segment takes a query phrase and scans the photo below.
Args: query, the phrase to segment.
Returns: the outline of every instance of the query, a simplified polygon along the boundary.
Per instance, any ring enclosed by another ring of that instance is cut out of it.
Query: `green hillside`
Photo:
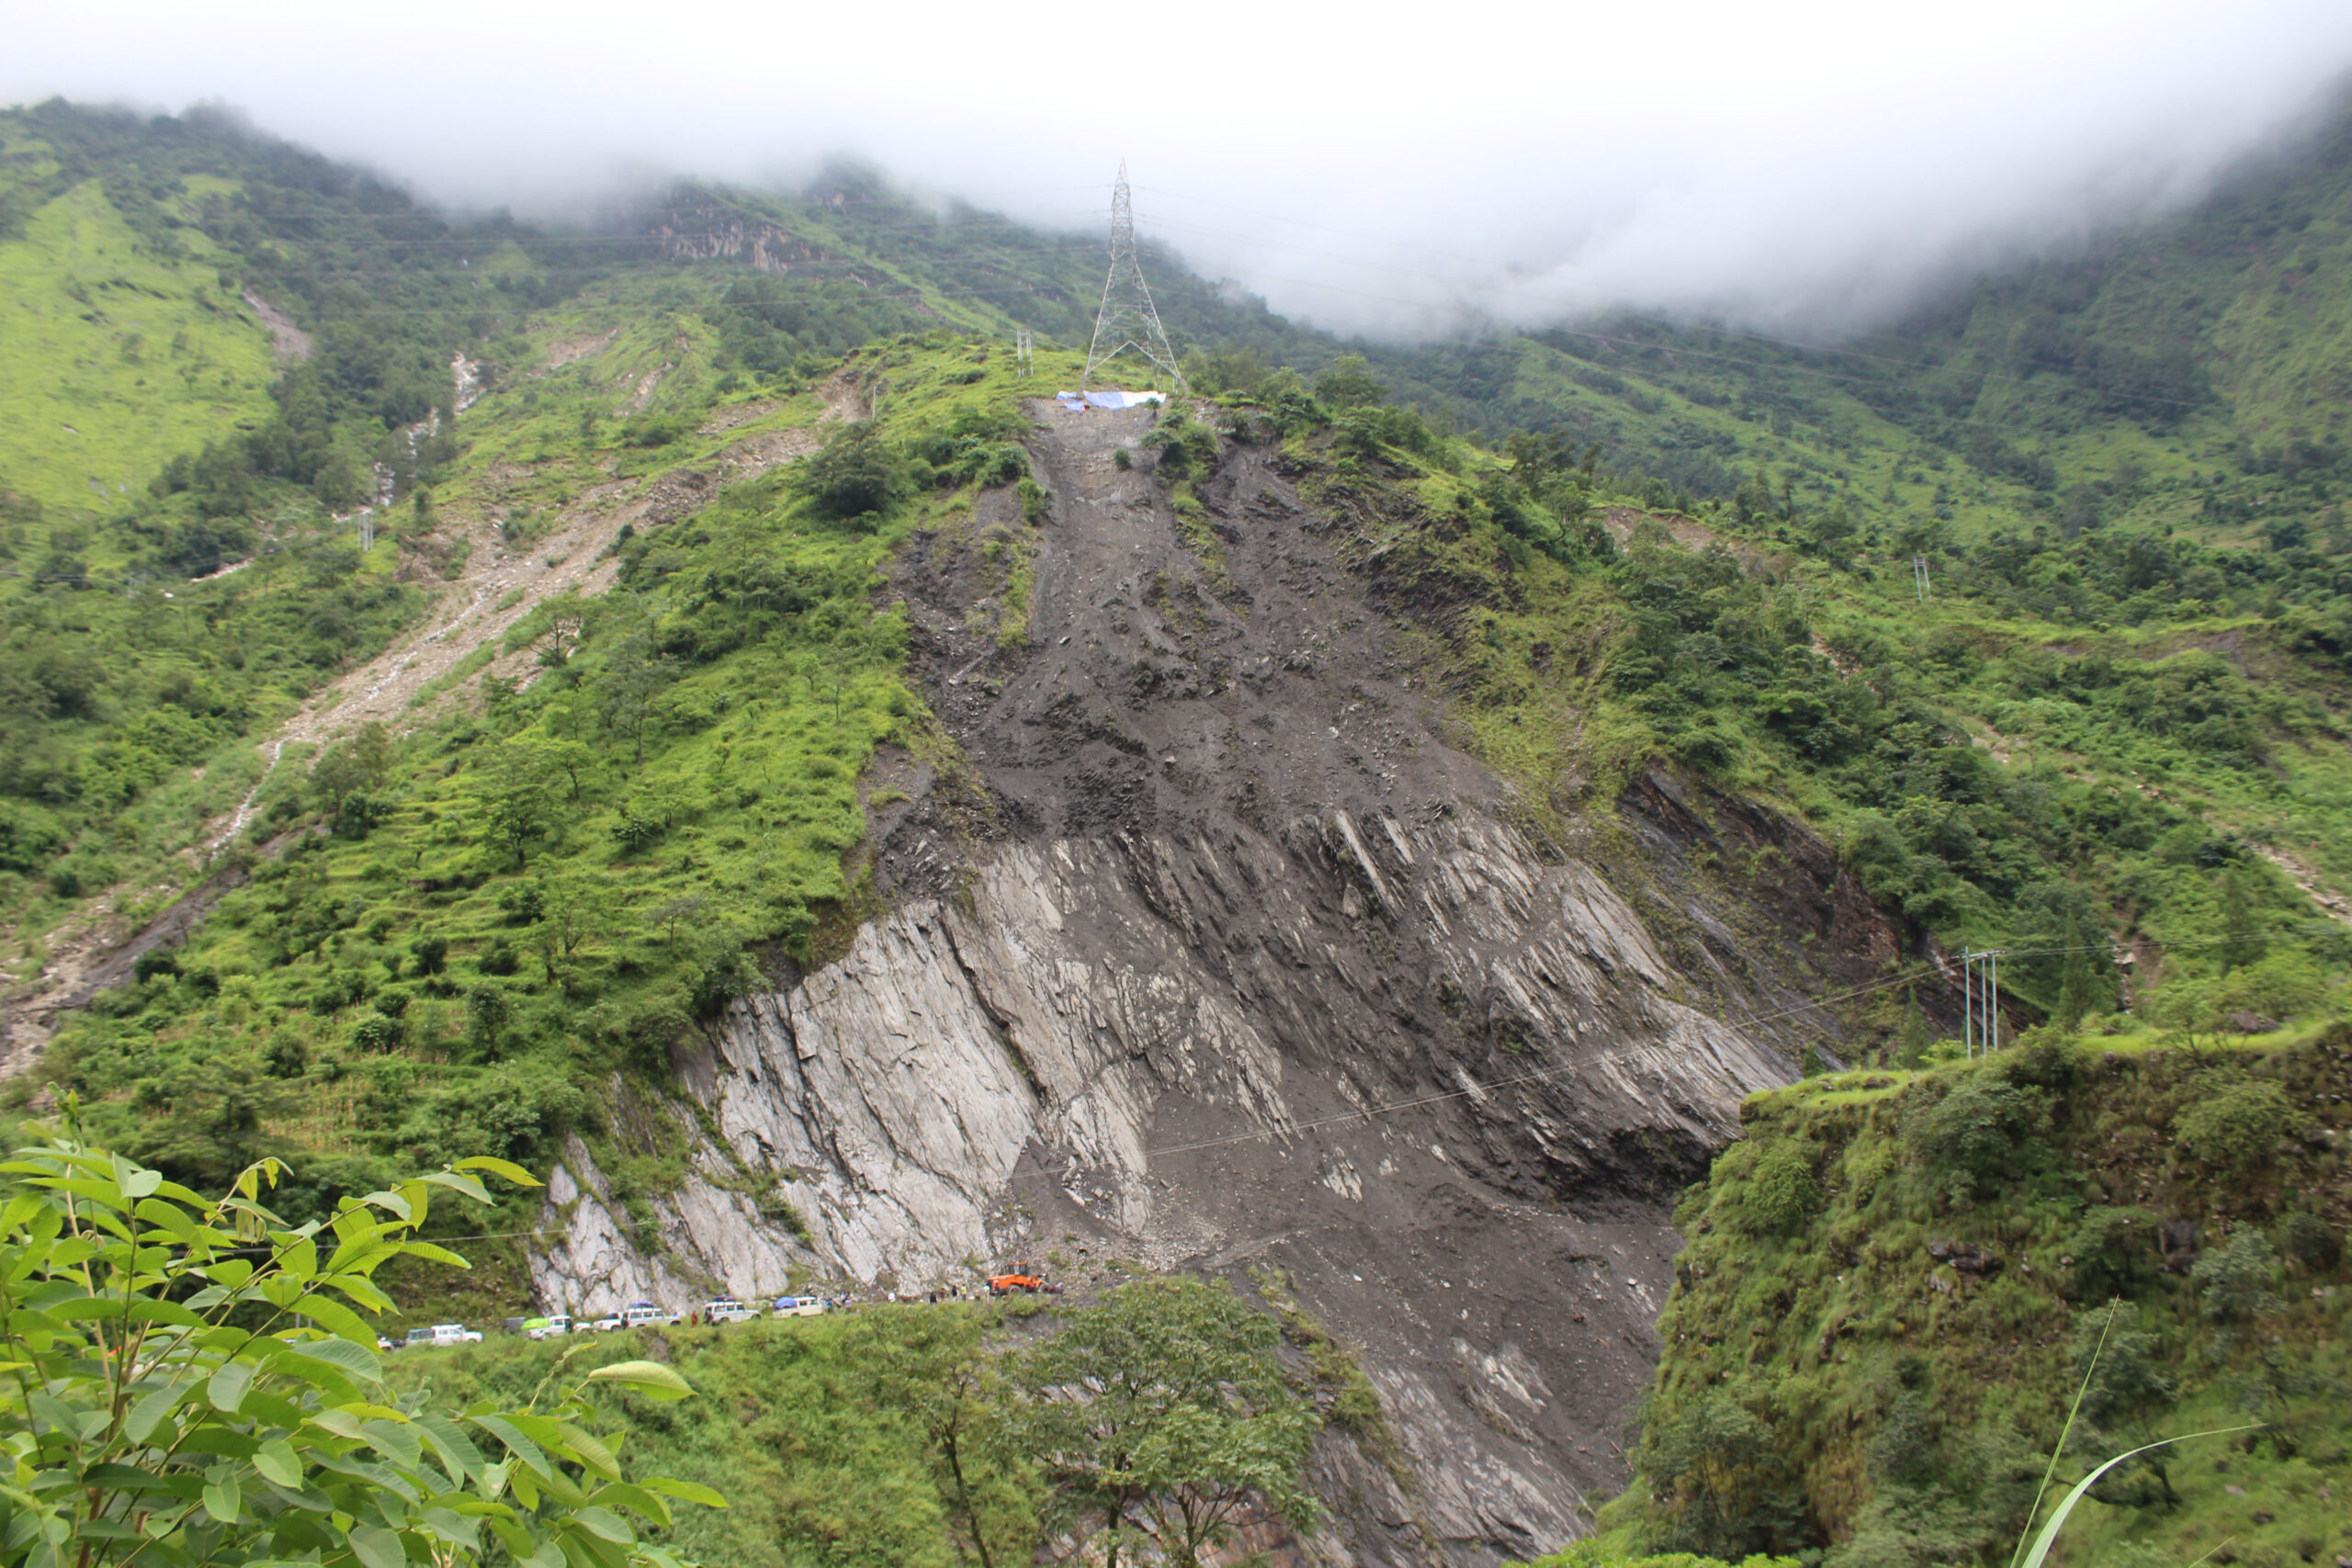
[[[2342,1029],[2281,1051],[2144,1050],[2134,1038],[2075,1045],[2049,1032],[1990,1066],[1825,1078],[1749,1103],[1747,1139],[1724,1155],[1677,1213],[1690,1240],[1659,1331],[1668,1351],[1642,1411],[1634,1486],[1600,1515],[1611,1543],[1736,1558],[1753,1550],[1804,1554],[1832,1565],[1942,1564],[2005,1558],[2028,1525],[2047,1462],[2081,1396],[2058,1472],[2067,1482],[2124,1448],[2201,1430],[2253,1428],[2160,1450],[2111,1474],[2070,1521],[2054,1561],[2067,1562],[2324,1562],[2352,1548],[2337,1494],[2352,1459],[2346,1397],[2344,1128],[2352,1033]]]

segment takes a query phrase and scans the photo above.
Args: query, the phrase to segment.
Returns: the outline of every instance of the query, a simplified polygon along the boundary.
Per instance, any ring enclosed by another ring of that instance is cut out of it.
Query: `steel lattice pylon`
[[[1123,160],[1114,188],[1109,270],[1080,389],[1082,394],[1099,367],[1131,347],[1137,350],[1183,390],[1186,385],[1153,302],[1137,259],[1126,168]]]

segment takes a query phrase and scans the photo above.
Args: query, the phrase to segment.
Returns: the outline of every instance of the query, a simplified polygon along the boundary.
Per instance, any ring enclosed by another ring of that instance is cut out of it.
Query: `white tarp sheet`
[[[1066,391],[1056,394],[1063,407],[1078,412],[1087,406],[1113,411],[1165,402],[1164,395],[1155,390],[1136,391],[1094,389],[1082,394]]]

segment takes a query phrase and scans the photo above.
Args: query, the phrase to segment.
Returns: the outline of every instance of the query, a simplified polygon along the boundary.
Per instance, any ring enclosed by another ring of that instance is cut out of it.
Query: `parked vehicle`
[[[587,1331],[606,1332],[616,1331],[622,1328],[624,1325],[620,1313],[616,1311],[600,1317],[584,1326]]]
[[[404,1343],[409,1348],[423,1346],[443,1347],[482,1342],[484,1337],[480,1331],[470,1330],[461,1324],[443,1324],[409,1329]]]
[[[1017,1292],[1027,1293],[1059,1293],[1058,1288],[1051,1284],[1028,1263],[1012,1261],[1001,1274],[989,1277],[987,1282],[991,1295],[1001,1296]]]
[[[569,1314],[559,1314],[525,1320],[521,1331],[530,1339],[537,1340],[569,1335],[576,1330],[574,1321]]]
[[[672,1325],[678,1321],[677,1314],[667,1312],[650,1302],[639,1301],[597,1321],[594,1326],[597,1331],[611,1331],[650,1325]]]
[[[787,1315],[808,1316],[820,1315],[828,1310],[828,1303],[823,1297],[782,1296],[775,1299],[772,1310],[773,1314],[779,1317]]]
[[[733,1298],[718,1298],[707,1303],[700,1314],[705,1321],[713,1324],[742,1322],[756,1319],[760,1314],[757,1310]]]

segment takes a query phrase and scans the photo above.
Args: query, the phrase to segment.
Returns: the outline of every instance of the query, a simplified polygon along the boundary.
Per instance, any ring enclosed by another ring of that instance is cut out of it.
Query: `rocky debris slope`
[[[1576,860],[1517,825],[1503,786],[1442,739],[1440,709],[1336,554],[1330,534],[1265,453],[1236,447],[1204,490],[1210,523],[1179,518],[1142,461],[1114,465],[1151,417],[1045,407],[1032,451],[1055,500],[1040,545],[1028,647],[1000,653],[971,615],[973,558],[964,547],[918,541],[900,579],[936,705],[993,804],[978,818],[935,783],[877,835],[876,872],[899,900],[836,964],[735,1008],[680,1075],[688,1102],[662,1111],[694,1148],[695,1177],[635,1230],[582,1146],[549,1192],[560,1243],[535,1259],[543,1296],[580,1312],[639,1295],[685,1306],[718,1286],[748,1299],[815,1276],[901,1289],[973,1280],[975,1268],[1079,1241],[1165,1269],[1283,1270],[1307,1308],[1364,1351],[1404,1464],[1402,1487],[1351,1444],[1324,1444],[1318,1470],[1341,1510],[1325,1546],[1360,1561],[1493,1562],[1573,1537],[1584,1492],[1623,1483],[1617,1429],[1649,1366],[1676,1244],[1665,1206],[1736,1128],[1743,1096],[1793,1077],[1783,1012],[1801,935],[1822,964],[1874,964],[1890,938],[1820,845],[1752,807],[1725,813],[1663,778],[1627,804],[1641,855],[1612,868]],[[1736,848],[1783,841],[1768,931],[1713,891],[1686,854],[1716,819]],[[1635,903],[1674,914],[1671,958]]]

